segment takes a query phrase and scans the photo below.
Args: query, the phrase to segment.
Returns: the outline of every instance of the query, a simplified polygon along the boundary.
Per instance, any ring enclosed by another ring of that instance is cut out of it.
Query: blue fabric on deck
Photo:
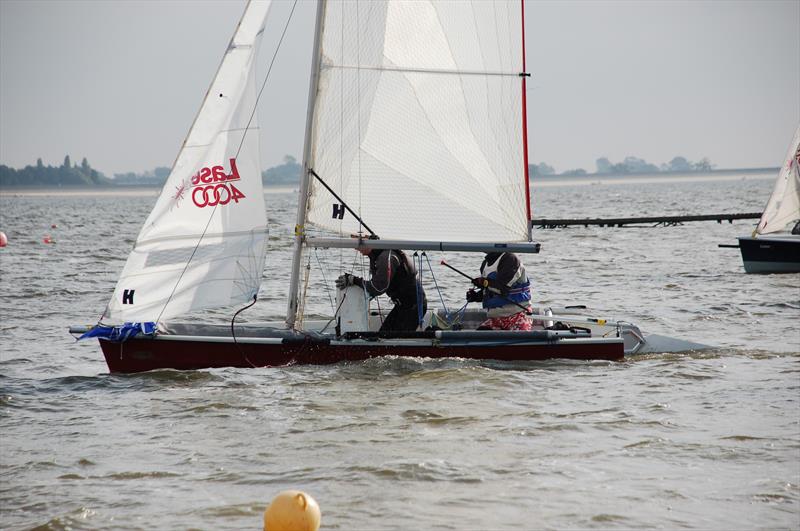
[[[120,326],[116,326],[112,327],[99,325],[86,332],[77,339],[79,340],[95,337],[115,342],[123,342],[138,335],[154,335],[156,328],[156,323],[152,322],[146,322],[142,323],[134,322],[127,322]]]

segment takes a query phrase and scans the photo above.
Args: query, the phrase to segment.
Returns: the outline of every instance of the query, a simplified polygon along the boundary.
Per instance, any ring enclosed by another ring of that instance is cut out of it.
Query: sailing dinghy
[[[780,170],[770,197],[758,224],[751,237],[738,237],[738,243],[742,257],[744,268],[747,273],[800,273],[800,126],[798,126],[783,165]]]
[[[276,366],[297,363],[329,363],[387,355],[439,358],[449,357],[513,361],[555,358],[621,360],[626,354],[695,348],[698,344],[661,342],[658,336],[646,336],[633,324],[582,316],[573,308],[536,308],[540,317],[532,331],[475,330],[485,316],[484,310],[461,309],[456,320],[440,308],[421,316],[418,332],[380,333],[381,312],[372,310],[363,290],[352,286],[339,295],[340,305],[330,320],[304,320],[303,304],[307,291],[301,273],[303,254],[310,249],[369,248],[425,251],[538,253],[539,245],[532,241],[525,116],[524,2],[518,0],[486,2],[393,1],[389,2],[318,2],[301,182],[285,323],[235,325],[238,307],[256,301],[267,251],[267,218],[261,180],[257,119],[256,53],[271,1],[250,0],[154,208],[142,228],[100,322],[92,327],[72,327],[71,332],[98,338],[111,372],[136,372],[162,368],[185,369]],[[180,323],[188,314],[211,308],[230,308],[230,321],[223,324]]]

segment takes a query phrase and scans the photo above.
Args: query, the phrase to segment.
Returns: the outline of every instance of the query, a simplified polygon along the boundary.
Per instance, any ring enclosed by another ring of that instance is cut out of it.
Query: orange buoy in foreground
[[[0,248],[5,247],[7,246],[8,242],[7,236],[4,232],[0,231]]]
[[[48,244],[54,244],[55,242],[55,240],[48,235],[43,238],[43,243]]]
[[[275,497],[265,511],[264,516],[264,531],[317,531],[321,521],[321,514],[318,504],[309,494],[296,490],[288,490],[280,493]]]

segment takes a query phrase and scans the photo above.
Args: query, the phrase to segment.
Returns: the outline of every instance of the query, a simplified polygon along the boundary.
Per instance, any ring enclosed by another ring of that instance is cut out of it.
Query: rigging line
[[[379,298],[375,296],[376,305],[377,309],[377,313],[382,327],[384,323],[384,316],[383,316]]]
[[[364,260],[364,256],[357,252],[353,257],[350,266],[350,271],[356,271],[356,265],[360,266],[359,267],[359,272],[363,278],[365,275]]]
[[[236,157],[238,157],[239,153],[256,112],[258,103],[268,80],[276,58],[291,20],[297,4],[297,0],[294,0],[291,10],[274,53],[270,62],[267,73],[255,101],[253,108],[243,135],[236,153]]]
[[[300,316],[298,320],[299,326],[302,330],[303,323],[305,316],[305,312],[307,300],[307,291],[309,283],[310,277],[311,266],[310,259],[309,255],[307,259],[307,264],[305,270],[303,285],[303,291],[302,296],[300,300],[300,311],[298,312]]]
[[[417,294],[418,318],[418,327],[422,327],[425,315],[425,311],[423,307],[423,298],[424,296],[422,270],[423,272],[422,263],[422,256],[420,256],[419,259],[418,280],[416,288]]]
[[[417,252],[413,252],[412,262],[417,271],[416,270],[415,283],[415,291],[418,322],[417,320],[418,327],[420,327],[424,317],[422,313],[421,295],[420,294],[422,283],[422,261]],[[416,265],[418,261],[420,265]]]
[[[448,323],[451,327],[455,325],[461,324],[467,307],[470,302],[465,302],[461,307],[454,311],[446,315],[446,319]]]
[[[490,71],[463,70],[441,69],[410,68],[396,67],[374,66],[343,65],[324,64],[322,68],[329,69],[351,70],[364,71],[371,71],[427,74],[468,76],[478,76],[507,77],[518,78],[522,76],[528,77],[530,75],[526,72],[512,72]]]
[[[456,316],[450,324],[451,327],[455,325],[459,325],[463,328],[464,317],[466,312],[466,309],[469,303],[465,302],[461,308],[455,312]]]
[[[371,276],[368,266],[366,269],[364,264],[365,260],[365,256],[357,252],[353,257],[353,259],[350,264],[350,271],[356,271],[356,266],[358,266],[358,272],[363,280],[368,274]],[[346,291],[343,295],[342,301],[338,305],[334,314],[334,319],[335,319],[343,303],[346,296]],[[369,316],[369,304],[371,300],[368,293],[364,287],[365,296],[367,297],[367,312]],[[378,308],[380,312],[379,301],[378,304]]]
[[[327,322],[319,331],[320,334],[324,333],[330,325],[334,322],[335,318],[331,318],[331,319],[327,321]]]
[[[438,294],[439,294],[440,300],[445,311],[446,317],[449,320],[450,313],[446,304],[442,296],[442,292],[435,277],[430,260],[427,254],[423,251],[422,256],[424,256],[426,260]]]
[[[318,250],[315,246],[314,253],[316,258],[323,278],[323,284],[330,303],[332,309],[335,313],[335,306],[332,299],[330,294],[330,290],[325,273],[325,269],[319,257],[317,252]]]
[[[160,322],[163,314],[173,297],[183,277],[197,252],[202,241],[214,216],[217,206],[215,205],[213,210],[209,216],[208,220],[204,229],[197,241],[188,260],[187,261],[170,294],[162,308],[156,320],[156,323]]]
[[[337,316],[341,307],[344,303],[347,297],[346,289],[342,291],[342,299],[339,303],[334,312],[334,316],[326,323],[326,325],[319,330],[319,333],[323,333],[331,323],[337,320]],[[339,324],[337,321],[336,330],[337,338],[339,335]]]
[[[253,301],[247,305],[237,311],[233,316],[231,320],[231,333],[234,344],[239,352],[247,363],[253,368],[257,368],[250,360],[247,355],[241,349],[237,342],[235,332],[235,327],[234,325],[236,317],[242,312],[247,309],[251,307],[256,303],[257,299],[257,294],[253,296]]]
[[[275,59],[280,48],[298,0],[295,0],[275,51],[263,83],[255,102],[251,114],[234,158],[238,158],[239,154],[253,118],[256,112],[258,102],[269,78]],[[201,234],[196,243],[191,255],[173,288],[156,321],[159,322],[163,314],[174,295],[177,288],[186,272],[207,232],[209,226],[216,212],[219,205],[215,205]],[[231,42],[234,42],[232,37]]]
[[[342,204],[344,208],[348,211],[357,219],[361,226],[367,229],[373,236],[377,237],[377,234],[370,228],[366,224],[359,215],[355,213],[343,199],[330,188],[327,184],[313,169],[309,168],[309,173],[313,176]]]
[[[366,277],[371,274],[367,265],[366,270],[364,264],[365,260],[365,256],[358,252],[353,256],[350,266],[350,271],[356,271],[356,266],[358,266],[358,272],[362,278],[362,279]]]

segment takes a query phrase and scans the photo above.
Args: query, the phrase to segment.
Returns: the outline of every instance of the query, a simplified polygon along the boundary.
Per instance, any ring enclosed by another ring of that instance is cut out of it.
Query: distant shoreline
[[[780,168],[752,168],[744,169],[715,170],[708,172],[668,172],[625,174],[548,175],[531,177],[530,182],[532,187],[541,186],[611,184],[634,184],[717,180],[736,180],[749,178],[764,179],[775,177]],[[106,196],[157,196],[163,186],[145,185],[75,185],[58,187],[46,186],[38,186],[0,187],[0,196],[72,196],[83,195]],[[297,191],[299,183],[264,184],[265,193],[289,193]]]
[[[775,179],[775,175],[771,172],[755,173],[750,172],[738,174],[730,173],[713,175],[708,173],[696,174],[689,173],[678,176],[660,176],[656,174],[648,174],[635,177],[608,177],[598,175],[594,176],[531,180],[531,189],[564,186],[562,187],[596,185],[621,186],[678,183],[703,182],[725,182],[751,180],[766,180],[771,181]]]
[[[773,168],[735,168],[709,171],[624,173],[589,173],[578,175],[555,174],[551,175],[532,175],[530,179],[532,184],[543,181],[561,181],[567,183],[590,180],[589,181],[621,180],[632,179],[638,182],[644,179],[648,180],[677,179],[684,180],[688,178],[701,179],[707,178],[755,175],[761,176],[768,175],[777,175],[779,167]],[[146,195],[153,190],[160,190],[164,184],[100,184],[96,185],[67,185],[56,187],[48,185],[0,186],[0,194],[19,193],[31,193],[43,190],[68,193],[74,192],[83,193],[90,191],[101,193],[137,193],[141,195]],[[263,184],[266,190],[290,189],[300,187],[300,181],[269,184]]]
[[[572,174],[563,174],[541,175],[531,176],[531,181],[543,179],[617,179],[650,177],[657,178],[705,176],[755,174],[761,175],[770,173],[776,176],[781,167],[766,167],[764,168],[746,168],[718,169],[707,171],[662,172],[611,173],[590,173],[574,175]]]
[[[0,187],[0,197],[52,196],[118,196],[137,197],[158,196],[163,186],[140,185],[93,186],[88,185],[52,187],[42,186],[12,187]],[[297,192],[299,186],[285,185],[264,185],[264,192],[269,194]]]

